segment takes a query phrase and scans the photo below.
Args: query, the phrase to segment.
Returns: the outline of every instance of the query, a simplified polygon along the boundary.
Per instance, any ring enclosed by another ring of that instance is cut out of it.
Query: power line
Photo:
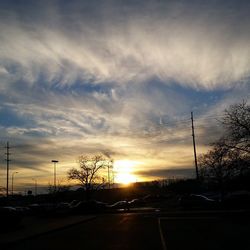
[[[170,125],[187,124],[190,122],[190,118],[188,119],[186,119],[174,121],[170,121],[165,123],[157,124],[156,126]],[[224,117],[224,115],[207,115],[209,116],[201,117],[196,118],[196,120],[207,120],[216,119],[217,121],[217,118]]]

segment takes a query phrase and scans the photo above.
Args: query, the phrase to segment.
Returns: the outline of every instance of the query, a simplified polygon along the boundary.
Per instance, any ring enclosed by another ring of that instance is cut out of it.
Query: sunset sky
[[[250,1],[201,1],[189,0],[184,1],[110,0],[54,1],[0,0],[0,152],[0,186],[5,186],[6,167],[4,146],[8,140],[12,148],[10,172],[19,171],[15,176],[16,190],[22,191],[32,186],[34,177],[41,186],[53,182],[53,170],[52,159],[58,160],[58,182],[67,183],[66,172],[76,165],[78,155],[101,152],[115,160],[116,174],[130,175],[131,181],[140,181],[171,177],[194,177],[193,150],[192,145],[190,111],[194,112],[197,141],[197,152],[202,153],[208,149],[208,145],[223,133],[218,123],[224,109],[235,103],[249,99],[250,53]]]

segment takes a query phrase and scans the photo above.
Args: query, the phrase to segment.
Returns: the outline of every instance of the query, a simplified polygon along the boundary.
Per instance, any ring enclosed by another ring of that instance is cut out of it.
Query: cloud
[[[19,5],[16,1],[1,1],[0,6],[0,129],[0,137],[3,142],[9,140],[12,145],[20,145],[13,151],[13,168],[23,169],[23,176],[38,175],[45,180],[51,172],[50,159],[60,159],[61,175],[65,176],[69,167],[75,166],[77,155],[104,151],[116,159],[130,159],[144,162],[143,166],[135,166],[135,172],[145,171],[145,176],[162,176],[167,173],[164,169],[185,169],[193,166],[193,155],[190,118],[190,111],[194,111],[197,146],[198,153],[206,152],[209,144],[221,134],[221,129],[216,120],[230,104],[249,98],[250,48],[248,3],[237,3],[233,1],[211,1],[206,4],[202,1],[151,1],[94,1],[26,1]]]
[[[195,170],[189,167],[185,168],[171,169],[155,169],[148,171],[139,171],[135,173],[140,176],[145,177],[164,178],[162,179],[169,178],[193,178],[195,175]]]
[[[32,85],[42,78],[45,85],[54,85],[60,87],[71,85],[77,82],[89,82],[96,83],[111,82],[115,83],[144,82],[153,78],[157,78],[167,83],[174,81],[187,86],[206,89],[223,88],[230,88],[237,82],[249,77],[250,71],[249,21],[244,6],[234,9],[235,3],[220,5],[213,2],[209,5],[195,2],[186,4],[182,2],[175,4],[171,2],[149,2],[144,5],[110,1],[106,4],[86,4],[77,1],[69,5],[60,5],[59,3],[47,4],[40,8],[30,7],[27,12],[33,12],[32,17],[38,16],[32,20],[25,17],[26,12],[19,8],[10,8],[2,15],[0,28],[2,31],[0,57],[5,60],[1,68],[9,73],[9,81],[22,81]]]

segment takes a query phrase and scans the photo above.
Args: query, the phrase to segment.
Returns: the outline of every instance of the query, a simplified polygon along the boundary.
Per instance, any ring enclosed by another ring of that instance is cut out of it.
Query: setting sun
[[[129,160],[118,160],[114,162],[115,180],[115,182],[123,184],[129,184],[137,181],[137,179],[135,175],[133,173],[134,169],[132,168],[138,164],[138,162]]]

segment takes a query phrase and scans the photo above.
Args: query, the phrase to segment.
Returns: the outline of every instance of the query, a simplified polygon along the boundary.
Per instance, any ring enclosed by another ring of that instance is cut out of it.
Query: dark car
[[[93,213],[105,211],[107,204],[99,201],[93,200],[89,201],[81,201],[76,204],[70,208],[71,212],[74,213]]]
[[[128,204],[130,208],[135,208],[144,206],[146,203],[144,200],[140,199],[134,199],[130,201],[129,200]]]
[[[228,208],[233,208],[249,209],[250,207],[250,192],[246,191],[237,191],[239,192],[234,192],[226,195],[223,199],[222,202],[223,207]]]
[[[81,201],[78,200],[74,200],[70,202],[70,207],[74,207],[76,205]]]
[[[113,204],[106,206],[110,209],[121,210],[129,210],[129,202],[125,200],[116,202]]]
[[[14,207],[0,207],[0,216],[1,226],[0,231],[2,230],[9,229],[13,229],[17,226],[18,226],[21,221],[21,217],[22,218],[18,212]]]
[[[166,198],[165,196],[159,195],[153,195],[149,194],[142,198],[142,202],[143,201],[146,203],[152,203],[164,201]]]
[[[19,206],[14,208],[16,209],[16,210],[18,214],[22,215],[26,215],[30,214],[30,208],[28,207]]]
[[[192,194],[188,195],[185,195],[181,197],[180,196],[179,202],[180,206],[185,209],[193,209],[197,208],[204,209],[208,209],[216,207],[216,201],[207,197],[203,195],[197,194]]]
[[[30,210],[30,213],[31,215],[46,216],[54,215],[56,212],[57,211],[56,206],[55,204],[51,203],[38,204],[34,203],[36,204],[32,204],[28,206]]]
[[[68,211],[71,207],[70,203],[66,202],[59,202],[61,203],[57,203],[56,207],[56,211],[60,212],[63,211]]]

